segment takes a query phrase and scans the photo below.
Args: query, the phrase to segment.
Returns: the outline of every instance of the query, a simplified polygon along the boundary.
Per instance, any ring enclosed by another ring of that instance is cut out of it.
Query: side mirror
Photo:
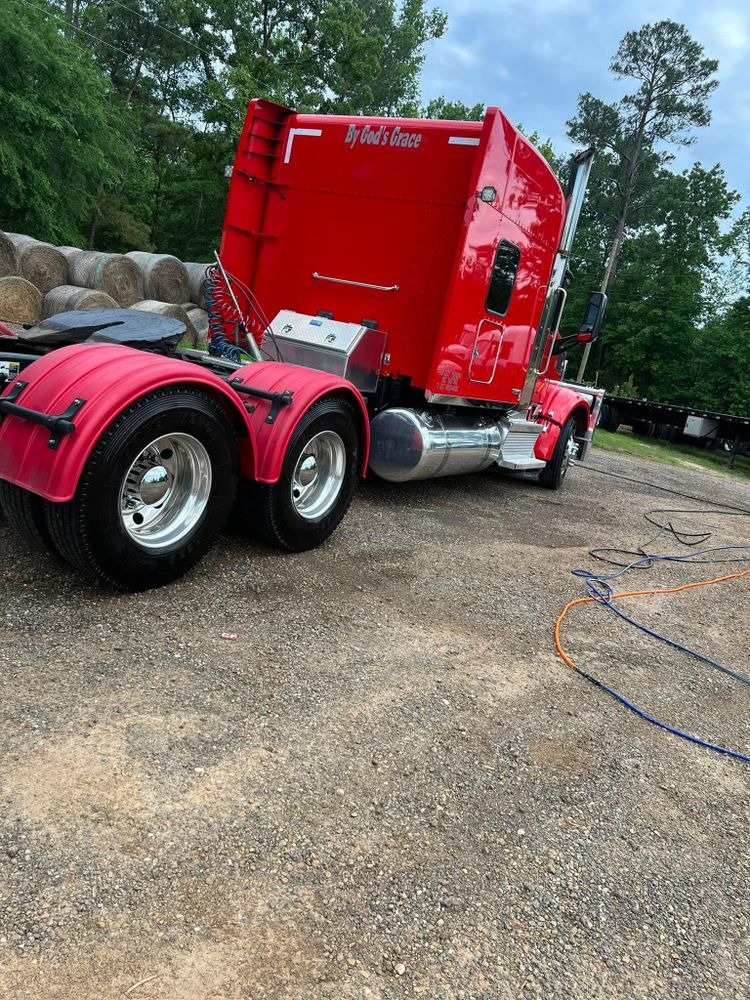
[[[578,343],[593,343],[599,336],[606,311],[607,297],[603,292],[594,292],[590,295],[584,311],[582,322],[576,338]]]

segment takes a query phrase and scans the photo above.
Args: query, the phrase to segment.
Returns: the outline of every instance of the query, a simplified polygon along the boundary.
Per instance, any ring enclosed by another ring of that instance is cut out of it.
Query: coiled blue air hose
[[[696,736],[660,720],[574,663],[562,648],[559,636],[560,627],[571,607],[579,603],[593,602],[611,611],[621,619],[653,638],[689,655],[742,683],[750,685],[750,678],[641,623],[615,606],[616,595],[609,582],[635,569],[647,568],[658,562],[670,562],[708,564],[746,562],[750,560],[750,545],[728,545],[699,550],[686,554],[656,555],[644,549],[667,531],[680,543],[691,547],[706,541],[712,532],[688,533],[679,531],[669,522],[661,525],[650,516],[659,513],[701,513],[719,516],[750,516],[750,510],[734,507],[723,507],[713,501],[678,493],[693,500],[701,500],[715,510],[665,511],[649,511],[645,519],[659,527],[659,532],[636,552],[628,553],[637,556],[627,564],[615,563],[619,568],[615,572],[607,573],[578,569],[571,570],[573,575],[585,581],[589,596],[569,602],[557,620],[555,627],[555,640],[558,651],[566,663],[581,676],[644,720],[682,739],[737,760],[750,763],[749,755]],[[747,570],[711,581],[703,581],[688,586],[701,586],[743,576],[750,572]],[[594,468],[594,471],[661,489],[657,484],[645,483]],[[718,553],[731,552],[747,552],[747,555],[715,558]],[[614,561],[592,551],[597,558],[610,562]],[[664,492],[679,493],[666,488]]]

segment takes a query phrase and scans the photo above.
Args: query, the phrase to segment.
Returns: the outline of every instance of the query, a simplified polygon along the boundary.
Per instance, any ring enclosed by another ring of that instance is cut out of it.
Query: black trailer
[[[634,434],[671,441],[687,443],[706,448],[724,448],[728,453],[728,463],[731,469],[738,454],[750,454],[750,416],[740,416],[691,407],[607,394],[602,405],[598,425],[602,430],[615,431],[622,425],[630,426]]]

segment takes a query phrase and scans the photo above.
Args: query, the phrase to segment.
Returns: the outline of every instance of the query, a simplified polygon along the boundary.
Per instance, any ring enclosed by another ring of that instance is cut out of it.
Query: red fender
[[[278,480],[287,446],[299,419],[316,400],[335,391],[348,396],[361,413],[363,446],[360,473],[365,475],[369,446],[369,425],[365,404],[357,390],[342,378],[309,369],[272,362],[255,363],[238,370],[235,378],[264,391],[292,391],[292,404],[281,409],[273,424],[265,423],[272,403],[237,393],[218,376],[196,364],[115,345],[84,344],[57,349],[25,368],[20,379],[28,384],[17,401],[21,405],[50,415],[64,412],[76,398],[86,402],[74,418],[75,432],[63,436],[56,451],[48,448],[49,432],[45,427],[15,416],[6,416],[0,423],[0,477],[56,503],[72,499],[85,463],[104,430],[126,407],[150,392],[169,385],[190,385],[208,392],[225,405],[238,430],[242,475],[268,483]],[[255,403],[255,412],[249,413],[244,403]]]
[[[562,428],[573,413],[584,430],[588,423],[590,407],[585,399],[576,392],[553,381],[542,381],[539,385],[534,401],[541,407],[537,421],[547,424],[546,429],[538,437],[534,452],[536,458],[546,461],[551,459]]]
[[[248,415],[236,394],[217,376],[197,365],[119,345],[83,344],[57,349],[25,368],[19,380],[29,383],[18,399],[18,404],[48,414],[60,414],[77,398],[86,401],[74,418],[75,431],[63,437],[55,451],[48,447],[49,429],[18,417],[6,416],[0,423],[0,477],[53,501],[63,502],[73,498],[83,468],[92,450],[106,428],[120,413],[140,397],[168,385],[191,385],[208,391],[224,404],[238,426],[244,467],[252,467],[255,450],[254,434]]]
[[[550,422],[537,439],[534,450],[535,457],[546,462],[550,460],[552,456],[560,434],[561,429],[557,424]]]
[[[255,411],[250,417],[256,443],[256,465],[252,479],[266,483],[276,482],[280,475],[285,454],[298,421],[315,402],[324,396],[335,394],[348,398],[359,415],[362,444],[359,473],[364,478],[368,464],[370,434],[367,408],[362,396],[351,383],[335,375],[298,366],[273,361],[247,364],[231,378],[240,380],[243,384],[268,392],[292,392],[292,404],[280,409],[272,425],[265,421],[272,408],[272,402],[242,395],[246,400],[257,405]]]

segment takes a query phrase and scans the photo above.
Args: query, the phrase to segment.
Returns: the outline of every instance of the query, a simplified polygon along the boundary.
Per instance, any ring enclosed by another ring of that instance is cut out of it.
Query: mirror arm
[[[552,352],[553,356],[559,355],[579,343],[578,339],[578,334],[573,334],[561,338],[555,342]]]

